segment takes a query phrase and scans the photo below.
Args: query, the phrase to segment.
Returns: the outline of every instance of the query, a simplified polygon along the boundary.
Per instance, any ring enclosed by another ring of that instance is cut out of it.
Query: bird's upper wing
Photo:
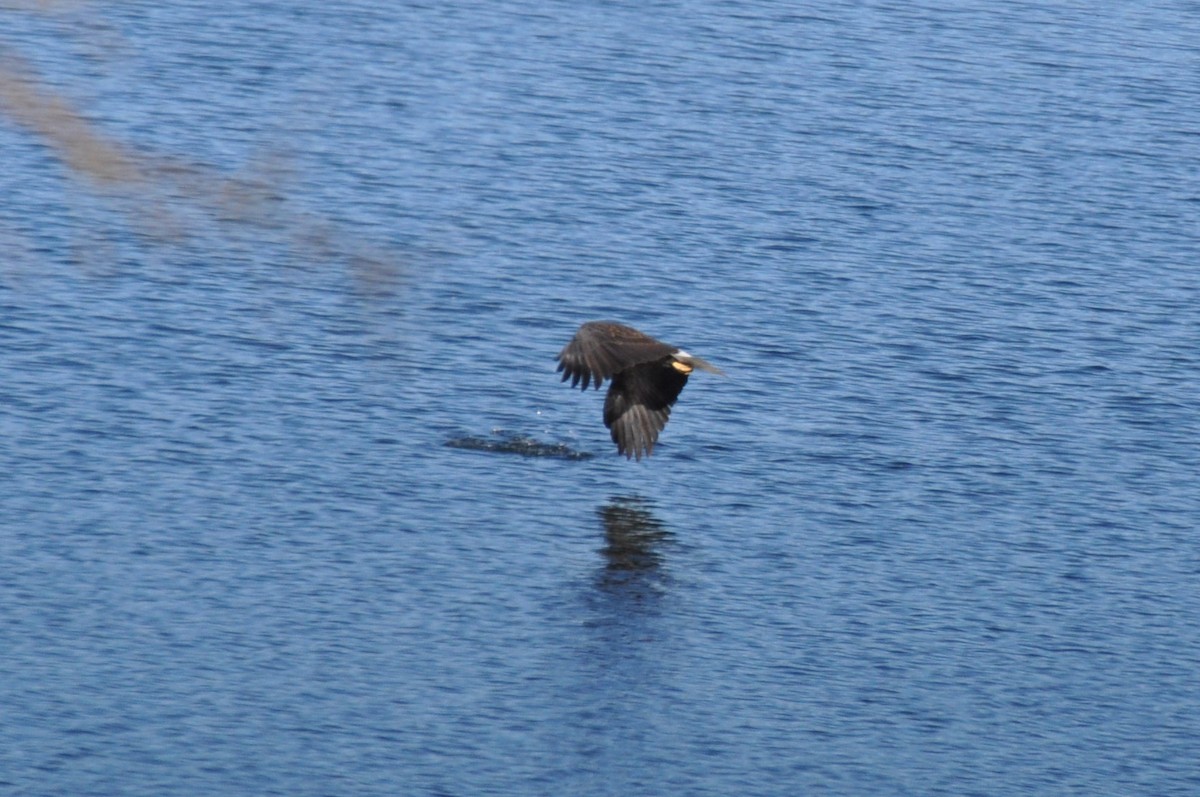
[[[573,388],[581,383],[585,391],[593,383],[597,389],[606,380],[623,370],[671,355],[678,349],[648,336],[630,327],[612,322],[587,322],[582,325],[572,339],[558,355],[558,370],[563,372],[562,382],[571,377]]]
[[[670,410],[687,381],[688,376],[660,362],[654,362],[629,369],[616,375],[606,397],[604,411],[604,420],[620,453],[640,459],[643,454],[649,456],[670,415]]]

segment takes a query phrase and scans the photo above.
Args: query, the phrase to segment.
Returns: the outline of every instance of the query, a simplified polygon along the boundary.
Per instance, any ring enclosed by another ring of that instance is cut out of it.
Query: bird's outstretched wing
[[[628,458],[649,456],[662,430],[668,421],[671,409],[688,379],[688,375],[671,367],[668,361],[660,360],[624,370],[615,375],[606,397],[604,409],[604,420],[619,451]]]
[[[582,383],[584,391],[592,384],[598,389],[605,380],[628,368],[659,360],[679,350],[621,323],[601,322],[585,322],[558,356],[558,370],[563,373],[562,381],[572,379],[572,388]]]

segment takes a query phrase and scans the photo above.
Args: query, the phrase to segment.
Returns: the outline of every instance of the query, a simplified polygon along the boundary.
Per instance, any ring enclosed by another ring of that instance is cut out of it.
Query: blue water
[[[1200,10],[1190,3],[546,3],[322,4],[265,2],[216,10],[208,3],[58,5],[0,12],[0,733],[0,793],[18,795],[1029,795],[1197,795],[1200,778]],[[602,395],[560,385],[552,359],[581,321],[613,317],[717,363],[729,376],[694,375],[649,461],[619,458],[601,422]],[[567,460],[446,444],[515,437],[593,457]],[[77,129],[9,92],[16,79],[83,120]]]

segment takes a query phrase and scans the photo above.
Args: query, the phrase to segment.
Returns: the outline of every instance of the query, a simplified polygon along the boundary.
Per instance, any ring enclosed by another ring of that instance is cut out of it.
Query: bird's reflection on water
[[[600,588],[608,592],[623,593],[636,598],[644,598],[665,591],[666,583],[663,550],[675,537],[653,513],[651,502],[638,496],[615,497],[597,510],[604,527],[605,547],[601,550],[606,561],[598,579]]]

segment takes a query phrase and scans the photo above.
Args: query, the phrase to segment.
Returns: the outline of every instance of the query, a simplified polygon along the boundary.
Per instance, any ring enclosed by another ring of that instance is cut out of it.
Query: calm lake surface
[[[0,14],[0,793],[16,795],[1197,795],[1200,784],[1200,8],[1194,3],[894,3],[610,2],[68,4]],[[571,391],[554,372],[554,356],[583,320],[622,320],[720,365],[729,376],[694,375],[649,461],[619,458],[601,422],[602,393]],[[514,438],[580,457],[523,456],[505,451]]]

